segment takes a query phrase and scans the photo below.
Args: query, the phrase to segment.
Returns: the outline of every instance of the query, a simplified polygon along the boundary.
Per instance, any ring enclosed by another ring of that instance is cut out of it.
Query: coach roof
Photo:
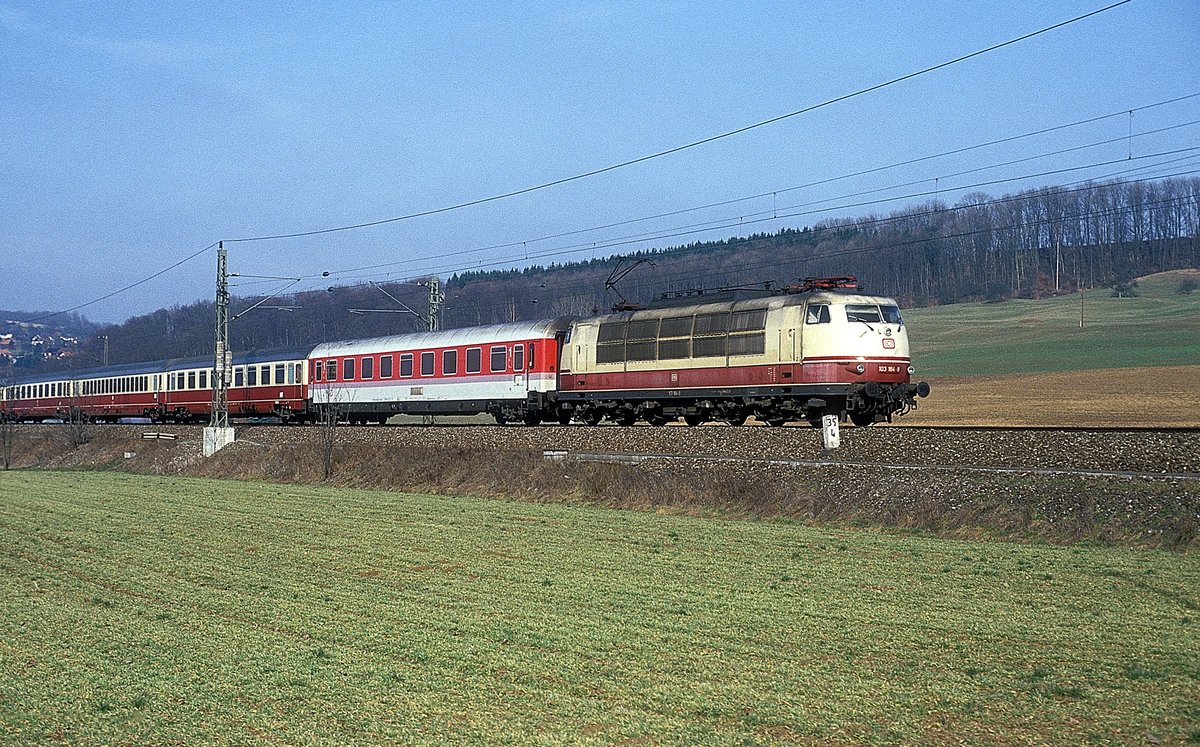
[[[413,350],[487,345],[549,338],[568,330],[574,317],[558,317],[552,319],[463,328],[324,343],[318,346],[311,352],[310,359],[369,354],[401,350]]]

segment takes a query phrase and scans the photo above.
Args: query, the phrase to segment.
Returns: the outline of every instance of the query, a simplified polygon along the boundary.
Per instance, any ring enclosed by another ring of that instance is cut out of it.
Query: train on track
[[[273,417],[284,423],[312,423],[328,412],[351,424],[383,423],[395,415],[492,415],[498,423],[649,423],[723,421],[740,425],[751,417],[772,425],[803,420],[817,425],[826,414],[864,426],[904,414],[930,393],[927,382],[914,383],[906,326],[895,300],[861,293],[850,278],[811,280],[778,293],[624,311],[600,316],[560,318],[324,343],[310,347],[234,355],[227,391],[230,417]],[[31,422],[78,417],[100,422],[146,417],[154,422],[201,422],[210,419],[214,398],[214,369],[212,357],[133,364],[32,376],[0,387],[0,417]]]

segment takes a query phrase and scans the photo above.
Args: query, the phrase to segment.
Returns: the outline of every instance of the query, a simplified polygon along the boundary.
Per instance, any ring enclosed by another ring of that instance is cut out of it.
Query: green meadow
[[[0,472],[0,740],[9,744],[352,744],[1168,744],[1200,741],[1200,561],[1194,553],[946,541],[917,536],[487,500],[94,472]]]
[[[1108,288],[1048,299],[969,303],[906,310],[913,356],[921,376],[954,376],[1050,372],[1113,368],[1200,365],[1200,290],[1185,295],[1177,292],[1183,276],[1173,272],[1142,279],[1134,297],[1116,298]],[[1084,325],[1080,328],[1081,300]]]

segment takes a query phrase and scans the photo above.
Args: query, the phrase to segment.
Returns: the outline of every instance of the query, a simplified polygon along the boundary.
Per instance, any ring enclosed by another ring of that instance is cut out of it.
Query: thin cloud
[[[131,64],[155,67],[175,67],[195,59],[197,55],[183,49],[158,41],[147,39],[125,39],[73,33],[59,30],[38,21],[27,12],[0,5],[0,28],[15,34],[39,38],[44,42],[54,45],[87,51]]]

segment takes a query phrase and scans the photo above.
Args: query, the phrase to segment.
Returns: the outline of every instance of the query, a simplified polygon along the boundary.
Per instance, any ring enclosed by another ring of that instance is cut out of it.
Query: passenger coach
[[[317,346],[309,357],[310,396],[313,408],[330,408],[352,423],[383,422],[395,414],[445,415],[492,414],[499,423],[519,420],[533,425],[553,416],[560,339],[569,330],[570,319],[561,318],[528,323],[516,323],[327,343]]]
[[[37,422],[70,417],[73,411],[97,422],[115,422],[122,418],[147,418],[154,422],[200,422],[211,417],[213,393],[213,359],[208,357],[123,365],[32,376],[4,388],[0,400],[0,409],[6,417],[16,420]],[[306,364],[309,348],[241,354],[233,358],[232,382],[228,392],[230,414],[242,417],[278,417],[284,422],[304,420],[307,416]]]

